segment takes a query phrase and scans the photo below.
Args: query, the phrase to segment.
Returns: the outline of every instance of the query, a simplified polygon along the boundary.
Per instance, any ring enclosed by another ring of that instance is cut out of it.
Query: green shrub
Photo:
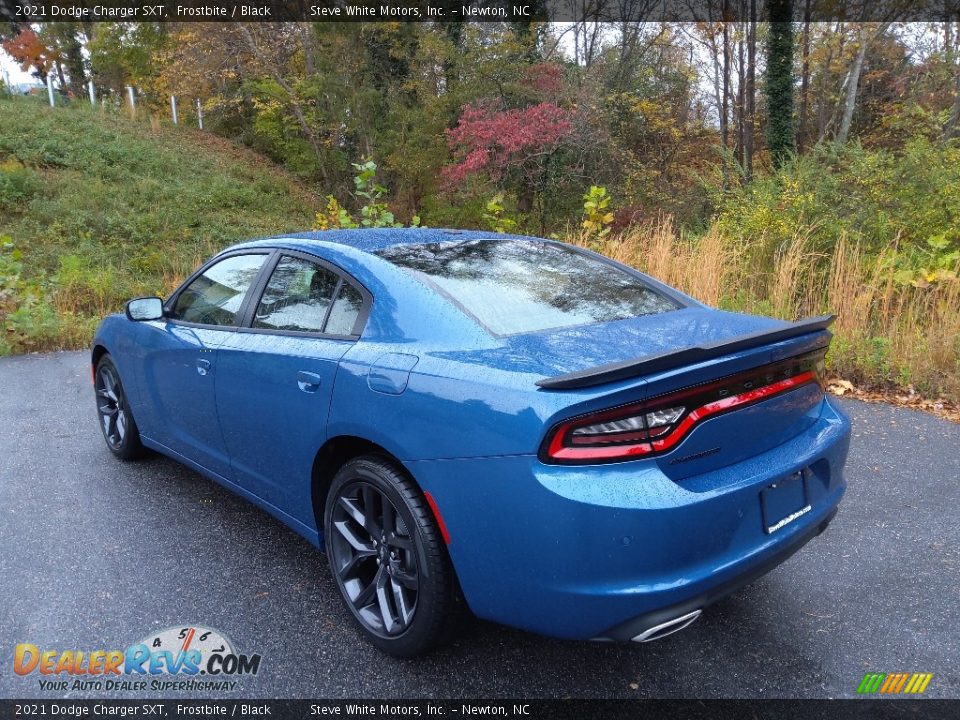
[[[810,250],[828,255],[843,237],[874,255],[896,246],[902,258],[916,257],[914,270],[923,267],[930,239],[942,244],[937,250],[943,255],[960,248],[960,147],[936,145],[922,136],[908,141],[898,154],[885,149],[867,150],[854,143],[845,147],[823,144],[809,154],[791,159],[779,172],[715,198],[720,210],[717,224],[722,232],[741,241],[768,268],[778,249],[800,237],[809,238]]]
[[[39,190],[41,184],[37,175],[34,171],[26,167],[16,158],[10,157],[0,162],[0,210],[8,212],[23,212],[32,196]]]
[[[57,341],[60,325],[44,276],[28,282],[23,275],[24,268],[22,251],[16,248],[9,236],[0,236],[0,355],[46,348],[51,341]]]

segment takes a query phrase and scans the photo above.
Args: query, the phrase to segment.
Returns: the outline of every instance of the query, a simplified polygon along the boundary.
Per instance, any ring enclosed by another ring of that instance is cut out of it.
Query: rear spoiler
[[[613,382],[707,360],[735,352],[781,341],[825,329],[836,320],[836,315],[823,315],[800,320],[778,329],[753,332],[718,341],[650,355],[636,359],[606,364],[541,380],[536,383],[538,387],[554,390],[583,388]]]

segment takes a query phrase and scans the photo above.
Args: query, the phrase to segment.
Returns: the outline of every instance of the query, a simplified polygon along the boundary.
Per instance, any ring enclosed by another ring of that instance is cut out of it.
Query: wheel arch
[[[92,366],[95,368],[103,356],[110,353],[102,343],[97,343],[92,347],[91,358]]]
[[[311,474],[311,497],[315,520],[320,537],[323,537],[324,514],[327,494],[335,475],[342,466],[353,458],[365,455],[379,455],[391,462],[413,482],[422,493],[423,491],[419,483],[403,465],[395,455],[380,445],[365,438],[351,435],[340,435],[328,439],[316,454],[313,462]]]

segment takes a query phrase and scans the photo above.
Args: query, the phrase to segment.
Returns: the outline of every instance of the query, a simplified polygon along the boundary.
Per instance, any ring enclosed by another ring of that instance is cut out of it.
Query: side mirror
[[[163,318],[163,302],[161,298],[157,297],[145,297],[130,300],[126,306],[126,314],[128,318],[133,321],[145,321],[158,320]]]

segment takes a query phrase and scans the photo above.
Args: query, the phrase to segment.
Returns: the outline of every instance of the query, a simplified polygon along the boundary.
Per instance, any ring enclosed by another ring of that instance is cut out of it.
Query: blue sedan
[[[712,309],[650,277],[583,249],[544,239],[451,230],[408,229],[306,232],[238,244],[213,257],[166,300],[142,297],[103,321],[93,341],[92,364],[99,422],[109,451],[127,461],[149,449],[174,458],[257,504],[326,551],[332,575],[355,624],[378,648],[400,657],[423,653],[451,637],[468,611],[482,618],[559,638],[619,641],[651,641],[687,626],[711,603],[769,571],[826,528],[843,495],[850,422],[823,394],[823,359],[830,341],[830,315],[791,323]]]

